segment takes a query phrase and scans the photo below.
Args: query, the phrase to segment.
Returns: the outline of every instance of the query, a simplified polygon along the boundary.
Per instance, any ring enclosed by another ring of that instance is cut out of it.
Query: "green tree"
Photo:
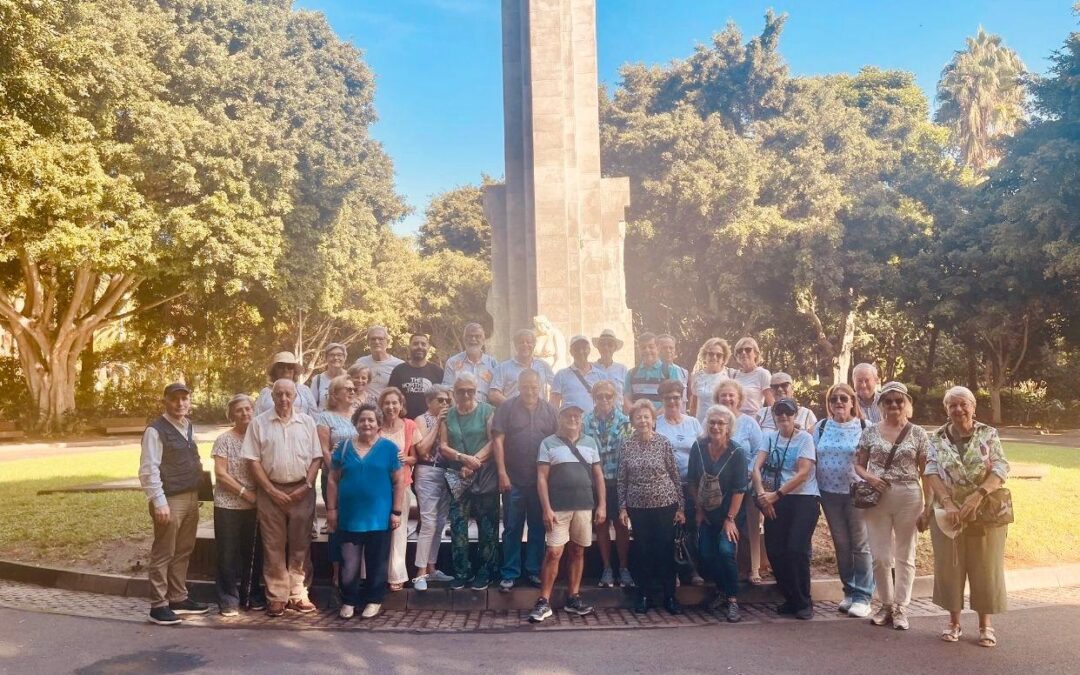
[[[1025,92],[1023,81],[1026,68],[1016,52],[1005,46],[1000,36],[989,34],[980,26],[977,35],[966,39],[966,49],[957,52],[942,72],[937,91],[939,106],[935,119],[950,128],[955,146],[963,163],[980,174],[1000,158],[1000,152],[993,142],[1000,136],[1013,134],[1023,119]]]
[[[440,251],[455,250],[488,264],[490,260],[491,228],[483,211],[483,188],[494,182],[489,177],[483,176],[480,185],[467,185],[455,188],[434,196],[425,210],[425,218],[418,231],[417,237],[420,253],[426,256]]]

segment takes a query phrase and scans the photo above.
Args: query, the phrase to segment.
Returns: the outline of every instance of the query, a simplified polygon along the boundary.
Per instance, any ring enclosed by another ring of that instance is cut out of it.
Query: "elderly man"
[[[569,559],[567,567],[567,598],[563,609],[568,613],[585,616],[594,610],[581,599],[580,587],[584,564],[584,550],[592,544],[593,527],[604,525],[606,517],[606,487],[596,440],[582,433],[584,412],[574,403],[565,403],[559,411],[558,432],[542,441],[537,458],[538,491],[543,510],[547,548],[543,566],[540,595],[528,619],[537,624],[553,614],[549,603],[565,546],[569,543]]]
[[[882,415],[881,410],[877,404],[880,381],[879,374],[876,366],[870,363],[860,363],[852,370],[853,386],[856,393],[857,403],[864,417],[869,424],[875,424],[882,421]]]
[[[368,388],[377,396],[387,387],[392,371],[404,361],[394,356],[389,353],[390,340],[387,328],[380,326],[372,326],[367,333],[367,338],[370,354],[358,358],[354,365],[366,366],[372,372]]]
[[[183,383],[174,383],[164,387],[163,402],[164,413],[149,424],[142,437],[139,477],[149,503],[149,510],[155,527],[148,570],[151,593],[150,622],[161,625],[175,625],[181,622],[178,615],[207,613],[208,606],[191,600],[188,596],[186,581],[189,559],[195,544],[199,512],[198,489],[203,472],[190,420],[190,390]]]
[[[795,400],[793,380],[789,374],[782,372],[773,373],[770,380],[770,386],[776,401],[784,398]],[[811,432],[817,421],[816,415],[809,408],[800,405],[795,417],[796,427]],[[775,431],[777,427],[775,417],[770,406],[763,406],[754,417],[763,431]]]
[[[498,365],[495,359],[484,351],[486,339],[485,331],[479,323],[468,323],[464,329],[463,334],[463,341],[465,345],[465,351],[456,354],[447,360],[444,371],[443,384],[453,387],[458,375],[465,372],[472,374],[477,380],[476,402],[481,403],[487,403],[489,390],[494,378]]]
[[[318,410],[325,411],[328,404],[330,381],[336,377],[347,374],[345,367],[347,352],[346,345],[339,343],[333,342],[326,345],[324,349],[324,356],[327,366],[324,371],[314,376],[310,383],[310,388]]]
[[[616,403],[621,406],[623,399],[623,387],[628,369],[624,364],[614,361],[614,354],[624,346],[624,342],[618,338],[612,329],[603,329],[598,337],[592,339],[592,345],[598,350],[600,357],[597,361],[593,362],[593,366],[605,375],[606,379],[614,383],[616,390]]]
[[[500,590],[509,593],[522,573],[521,548],[524,525],[528,522],[528,535],[524,571],[530,583],[538,585],[544,546],[544,526],[543,515],[536,487],[537,478],[536,463],[537,451],[542,441],[558,429],[557,409],[542,398],[542,384],[540,376],[531,368],[520,371],[517,387],[518,394],[496,409],[492,423],[493,450],[499,476],[500,491],[504,494],[503,562],[501,572]]]
[[[662,334],[657,337],[657,345],[661,361],[670,368],[672,377],[683,384],[683,395],[682,412],[687,412],[686,407],[689,399],[687,388],[689,377],[688,370],[682,367],[675,362],[677,355],[677,343],[673,335],[667,334]]]
[[[649,400],[657,410],[663,405],[657,389],[663,381],[677,377],[673,368],[661,360],[658,347],[658,340],[655,334],[647,332],[638,336],[638,352],[641,362],[635,367],[628,371],[623,389],[624,393],[624,409],[628,412],[636,401],[642,399]]]
[[[515,333],[513,341],[515,353],[513,357],[499,364],[495,372],[494,378],[488,393],[488,401],[497,407],[517,394],[518,378],[521,372],[527,369],[534,370],[541,378],[541,396],[546,399],[554,374],[547,362],[534,356],[536,336],[532,329],[521,329]]]
[[[305,581],[305,572],[309,565],[310,538],[315,512],[315,479],[322,462],[321,448],[314,421],[309,415],[295,411],[296,388],[292,380],[282,379],[275,382],[272,389],[274,408],[255,417],[249,425],[242,447],[242,453],[259,487],[257,500],[258,524],[262,534],[264,549],[264,581],[268,599],[267,614],[272,617],[281,616],[287,608],[303,613],[313,612],[317,608],[309,601]]]
[[[590,340],[585,335],[575,335],[570,341],[569,349],[573,360],[570,366],[564,368],[557,373],[552,385],[551,403],[558,408],[566,404],[574,404],[586,413],[591,412],[594,406],[591,394],[592,387],[598,382],[607,379],[607,374],[588,361],[591,350]]]
[[[428,409],[425,393],[434,385],[442,382],[444,375],[444,369],[429,361],[430,339],[426,334],[414,333],[410,336],[408,360],[395,367],[390,376],[389,385],[404,392],[407,418],[414,420],[423,415]]]

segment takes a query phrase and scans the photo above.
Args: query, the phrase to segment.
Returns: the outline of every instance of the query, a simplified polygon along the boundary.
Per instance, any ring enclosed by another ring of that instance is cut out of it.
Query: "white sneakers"
[[[417,591],[426,591],[428,588],[427,578],[424,574],[413,579],[412,582],[413,589]]]
[[[869,601],[863,600],[853,601],[847,611],[848,617],[861,618],[866,618],[872,613],[872,607]]]
[[[377,616],[381,609],[381,604],[377,603],[368,603],[365,607],[360,617],[367,619]]]
[[[343,619],[350,619],[354,616],[355,608],[353,605],[343,604],[339,611],[339,617]]]

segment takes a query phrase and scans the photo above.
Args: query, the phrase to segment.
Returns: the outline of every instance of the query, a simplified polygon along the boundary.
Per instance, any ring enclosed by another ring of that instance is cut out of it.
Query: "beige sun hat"
[[[275,365],[282,364],[300,365],[299,361],[293,353],[288,351],[283,351],[274,355],[267,370],[268,377],[272,377],[272,371]]]
[[[599,336],[592,339],[593,346],[599,349],[599,343],[601,340],[608,339],[614,340],[616,347],[616,351],[617,351],[623,348],[624,344],[623,340],[617,338],[613,329],[606,328],[601,331]]]

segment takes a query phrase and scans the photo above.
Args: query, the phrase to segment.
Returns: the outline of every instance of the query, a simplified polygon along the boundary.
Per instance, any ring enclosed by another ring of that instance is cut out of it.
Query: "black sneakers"
[[[209,610],[208,604],[199,603],[188,598],[182,601],[169,603],[169,608],[177,615],[189,615],[206,614]]]
[[[182,623],[181,619],[177,616],[175,612],[167,606],[151,608],[149,615],[149,621],[158,625],[176,625]]]
[[[545,598],[539,598],[530,613],[528,618],[531,623],[539,623],[552,616],[553,612],[547,599]]]
[[[579,594],[567,598],[566,602],[564,606],[564,611],[571,614],[575,614],[579,616],[585,616],[593,612],[593,607],[585,604]]]

